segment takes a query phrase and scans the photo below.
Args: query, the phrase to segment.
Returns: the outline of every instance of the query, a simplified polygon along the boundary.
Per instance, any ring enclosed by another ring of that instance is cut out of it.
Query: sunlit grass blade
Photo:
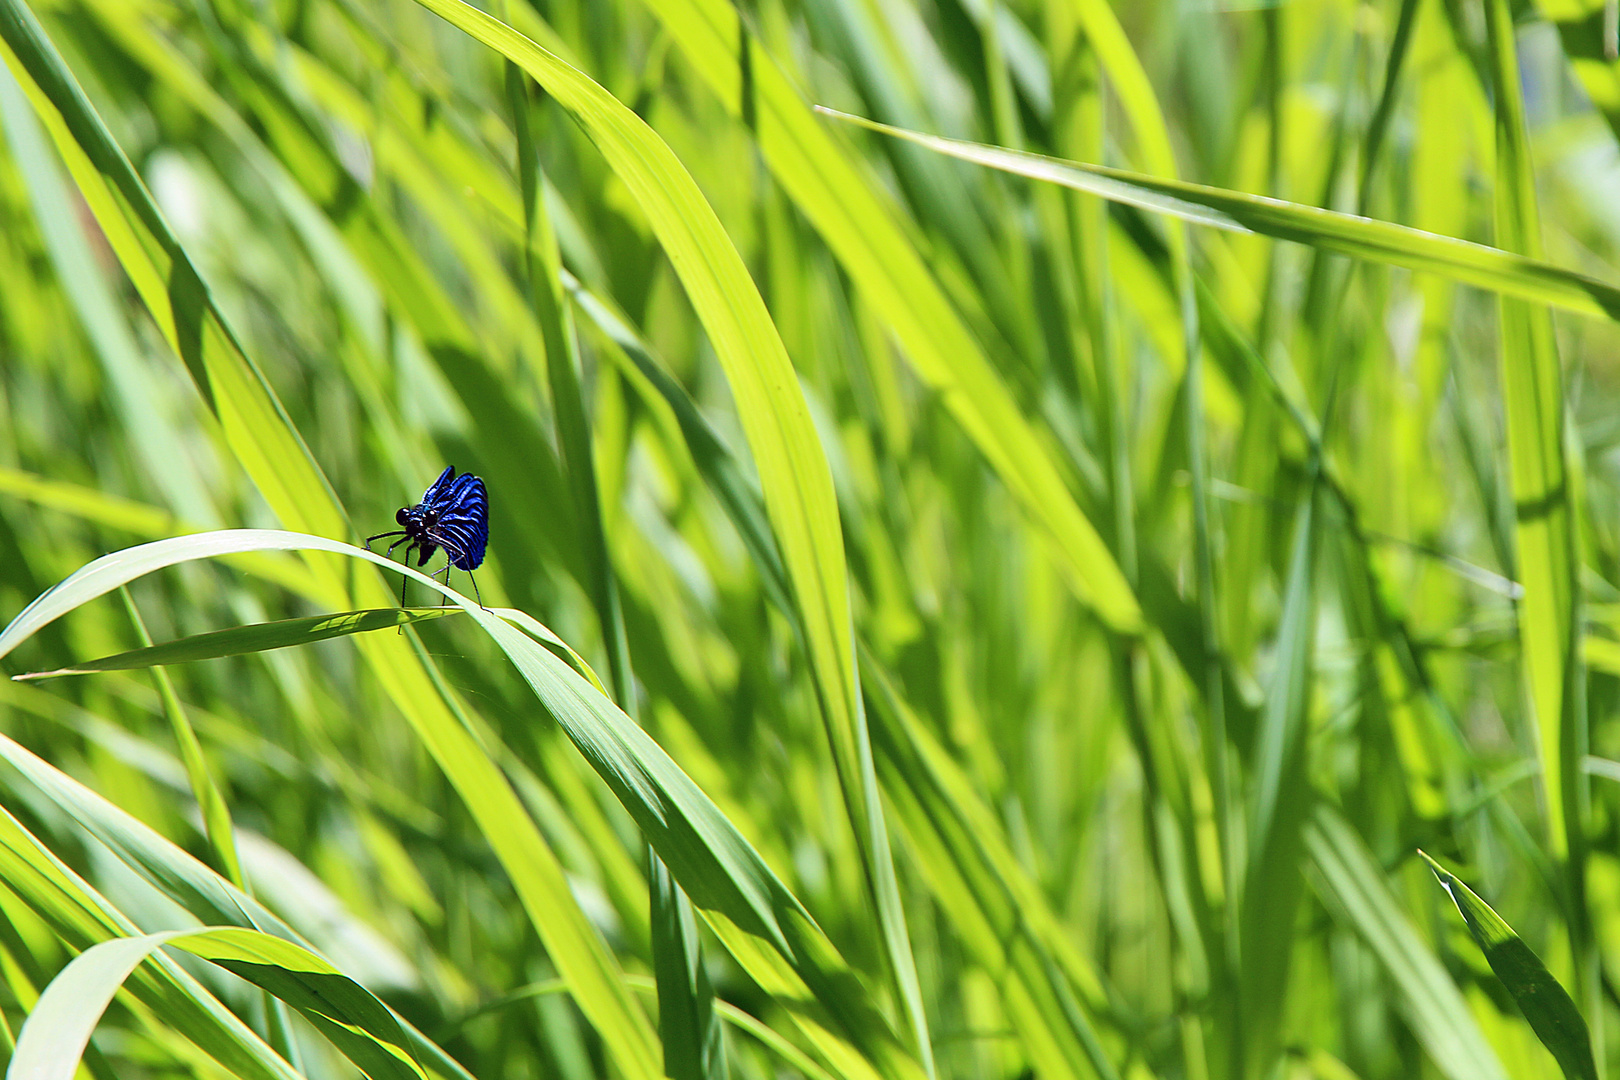
[[[413,1057],[403,1032],[391,1012],[370,993],[317,956],[286,940],[234,926],[164,932],[103,942],[83,952],[50,983],[24,1025],[7,1074],[37,1080],[71,1080],[79,1066],[80,1057],[104,1010],[135,968],[163,946],[175,947],[213,962],[295,1006],[358,1067],[374,1080],[427,1080],[427,1074]]]
[[[1515,931],[1466,885],[1427,854],[1419,851],[1456,905],[1474,939],[1494,971],[1508,989],[1538,1037],[1556,1059],[1569,1080],[1597,1080],[1588,1025],[1568,993]]]
[[[72,948],[87,949],[99,943],[140,933],[139,929],[51,854],[9,812],[0,807],[0,879]],[[153,965],[141,968],[128,987],[137,1000],[158,1014],[206,1054],[237,1075],[262,1080],[301,1080],[300,1074],[172,960],[161,958]]]
[[[821,107],[821,113],[987,167],[1088,192],[1118,202],[1219,229],[1257,233],[1368,260],[1430,272],[1505,295],[1612,320],[1620,320],[1620,288],[1588,276],[1508,251],[1386,222],[1250,194],[1160,178],[1103,166],[1069,161],[899,129]]]

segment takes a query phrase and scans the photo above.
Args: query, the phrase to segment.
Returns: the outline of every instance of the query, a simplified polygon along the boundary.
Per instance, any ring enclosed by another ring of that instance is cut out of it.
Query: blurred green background
[[[280,651],[242,634],[216,660],[0,686],[0,1048],[9,1052],[40,991],[76,953],[103,939],[227,921],[305,943],[420,1032],[415,1061],[447,1079],[477,1078],[1147,1078],[1599,1076],[1620,1060],[1620,730],[1620,292],[1620,79],[1613,5],[1597,0],[487,0],[488,18],[451,0],[0,0],[0,617],[104,553],[223,527],[297,530],[353,543],[387,528],[448,462],[487,481],[492,535],[480,595],[549,626],[601,679],[579,708],[512,666],[509,642],[463,615]],[[402,1057],[378,1063],[220,967],[174,958],[144,968],[102,1019],[83,1067],[103,1077],[413,1075]],[[222,629],[393,604],[396,577],[331,555],[260,553],[174,565],[0,648],[11,675]],[[1543,960],[1589,1023],[1596,1068],[1547,1052],[1417,849],[1465,879]],[[991,169],[812,112],[812,104],[935,135],[1125,170],[1107,177],[1006,156]],[[780,941],[739,915],[756,885],[787,921]],[[652,737],[602,750],[621,713]]]

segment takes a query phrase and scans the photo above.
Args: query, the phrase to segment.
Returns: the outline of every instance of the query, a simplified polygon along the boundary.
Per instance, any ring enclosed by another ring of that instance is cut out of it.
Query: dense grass
[[[1619,72],[1604,0],[1327,0],[1250,4],[1057,0],[494,0],[486,13],[452,0],[0,0],[0,614],[9,621],[55,582],[80,574],[0,635],[6,673],[97,670],[0,686],[0,1040],[71,1076],[83,1032],[92,1077],[399,1077],[880,1080],[1601,1076],[1620,1055],[1604,1031],[1620,1013],[1620,467]],[[397,575],[346,546],[387,527],[448,462],[487,481],[493,516],[478,605],[396,618]]]

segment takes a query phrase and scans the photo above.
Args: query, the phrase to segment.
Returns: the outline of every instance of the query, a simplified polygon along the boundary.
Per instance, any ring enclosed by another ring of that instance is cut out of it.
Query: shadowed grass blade
[[[168,665],[255,653],[307,644],[342,636],[403,626],[461,613],[458,607],[424,609],[373,609],[264,623],[205,633],[83,662],[65,668],[12,676],[19,681]]]

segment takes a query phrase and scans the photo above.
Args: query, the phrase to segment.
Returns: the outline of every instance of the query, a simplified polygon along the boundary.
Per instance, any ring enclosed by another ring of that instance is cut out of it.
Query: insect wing
[[[438,478],[427,490],[422,497],[420,505],[425,508],[431,508],[445,498],[449,490],[454,486],[455,476],[455,470],[453,466],[447,466]]]
[[[464,473],[451,483],[440,507],[438,521],[429,535],[446,549],[451,564],[462,570],[474,570],[483,562],[488,536],[488,507],[485,486],[479,477]]]

